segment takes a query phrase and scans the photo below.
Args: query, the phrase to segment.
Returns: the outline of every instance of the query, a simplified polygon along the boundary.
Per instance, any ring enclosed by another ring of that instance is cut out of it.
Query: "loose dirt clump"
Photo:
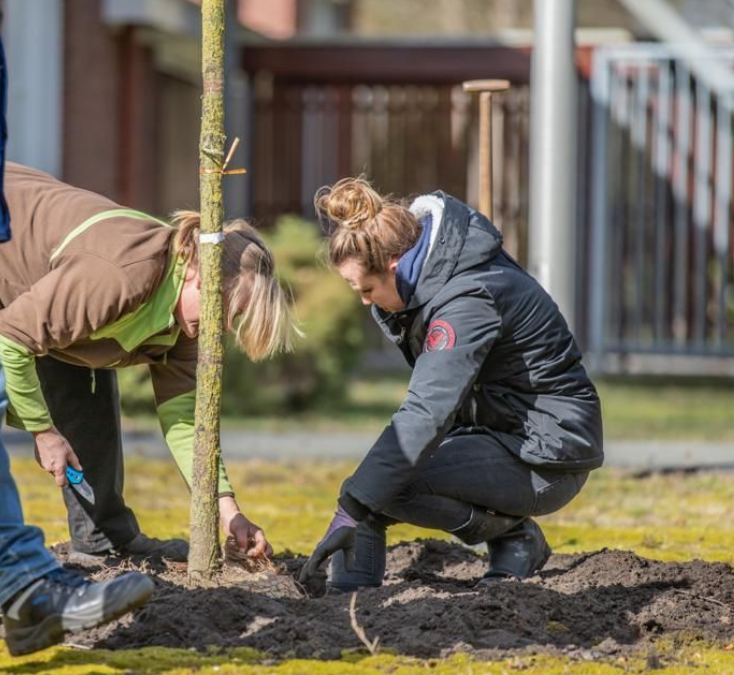
[[[519,653],[583,653],[588,657],[614,655],[649,646],[662,637],[730,642],[734,633],[734,574],[730,565],[703,562],[665,563],[642,558],[630,552],[606,550],[586,554],[553,556],[542,572],[525,581],[507,580],[476,588],[474,584],[485,570],[485,559],[457,544],[427,540],[400,544],[390,549],[385,583],[381,588],[360,590],[355,615],[370,640],[379,637],[381,646],[396,653],[426,658],[445,656],[458,651],[469,651],[480,657],[497,658]],[[340,658],[342,650],[362,647],[349,621],[349,595],[324,594],[324,580],[309,588],[309,598],[293,579],[306,558],[285,554],[277,558],[274,568],[253,574],[244,568],[227,572],[216,587],[189,587],[183,566],[145,567],[156,583],[155,595],[147,605],[116,623],[74,638],[74,642],[107,649],[159,646],[184,648],[251,647],[273,657]],[[113,564],[96,571],[98,578],[109,578],[130,567]],[[259,574],[270,581],[258,584]]]

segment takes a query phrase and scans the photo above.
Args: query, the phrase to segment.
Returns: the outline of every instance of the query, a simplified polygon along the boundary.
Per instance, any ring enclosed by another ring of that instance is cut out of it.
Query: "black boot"
[[[68,563],[85,567],[99,566],[104,564],[106,558],[112,556],[127,558],[145,558],[157,563],[165,559],[174,562],[186,562],[188,557],[189,545],[185,540],[176,538],[163,540],[138,533],[130,542],[118,547],[94,553],[86,553],[75,550],[72,546],[67,559]]]
[[[474,505],[469,521],[458,529],[450,532],[467,545],[474,545],[490,541],[510,530],[524,519],[521,517],[496,514]]]
[[[185,540],[176,538],[162,540],[139,533],[131,541],[124,545],[117,548],[117,552],[124,557],[141,556],[155,560],[160,560],[164,558],[174,562],[187,562],[189,551],[189,544]]]
[[[531,518],[526,518],[512,529],[488,542],[489,552],[489,570],[478,584],[484,584],[505,578],[527,578],[542,568],[548,560],[551,554],[551,550],[547,543],[541,528]]]
[[[75,573],[59,568],[40,578],[19,592],[2,607],[6,642],[11,655],[16,656],[31,653],[61,642],[65,633],[73,633],[98,626],[113,620],[145,603],[153,593],[154,583],[146,576],[135,572],[126,574],[106,582],[92,583]]]

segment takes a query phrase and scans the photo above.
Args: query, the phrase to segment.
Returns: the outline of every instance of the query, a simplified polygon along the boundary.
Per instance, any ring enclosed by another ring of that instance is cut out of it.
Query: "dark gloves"
[[[357,521],[353,518],[339,505],[325,535],[316,547],[300,573],[299,579],[300,583],[305,583],[316,573],[318,569],[331,555],[340,550],[344,551],[346,565],[348,569],[353,568],[356,542],[356,531]]]

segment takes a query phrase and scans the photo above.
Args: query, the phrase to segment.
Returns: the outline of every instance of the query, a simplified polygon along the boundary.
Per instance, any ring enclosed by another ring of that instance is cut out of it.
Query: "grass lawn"
[[[598,380],[597,385],[603,405],[605,436],[609,440],[666,439],[682,441],[695,440],[714,442],[734,442],[734,425],[732,421],[731,385],[715,381],[637,380]],[[368,432],[378,434],[383,428],[399,405],[407,390],[408,374],[375,378],[355,378],[344,401],[325,409],[312,411],[298,415],[273,414],[272,416],[225,418],[222,424],[229,428],[274,429],[293,432],[331,430]],[[153,415],[126,420],[129,427],[157,430],[158,424]]]
[[[693,558],[734,563],[734,523],[730,518],[734,495],[734,473],[706,473],[655,475],[639,479],[618,471],[605,469],[595,472],[579,498],[559,514],[541,519],[552,547],[559,553],[594,550],[604,547],[630,549],[643,556],[666,560],[688,560]],[[59,648],[20,659],[11,659],[0,645],[0,672],[14,674],[57,673],[67,675],[178,673],[223,674],[227,673],[330,674],[342,673],[407,675],[417,673],[497,674],[521,671],[528,674],[581,673],[589,674],[643,672],[649,665],[648,655],[595,664],[565,658],[525,657],[484,664],[461,655],[440,661],[424,661],[392,655],[365,658],[355,653],[338,662],[287,661],[279,664],[266,662],[244,649],[221,654],[199,654],[182,650],[152,649],[114,652],[86,651]],[[334,463],[282,463],[252,462],[228,467],[244,511],[265,529],[275,549],[308,553],[329,521],[340,483],[353,467]],[[133,458],[128,461],[127,498],[148,534],[161,537],[188,536],[188,496],[170,461],[149,461]],[[12,466],[23,497],[27,520],[44,528],[50,543],[67,537],[61,495],[31,459],[15,459]],[[660,647],[662,669],[658,673],[734,673],[734,650],[716,648],[702,644],[671,645]],[[400,525],[390,530],[390,543],[427,535],[427,531]]]

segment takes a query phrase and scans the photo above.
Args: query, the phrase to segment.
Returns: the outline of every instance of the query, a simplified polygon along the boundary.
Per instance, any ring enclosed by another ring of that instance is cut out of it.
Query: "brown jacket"
[[[125,210],[102,196],[64,184],[48,174],[16,164],[6,163],[5,192],[11,215],[12,239],[0,247],[0,352],[6,372],[9,401],[9,423],[34,431],[48,428],[51,423],[32,364],[34,356],[47,355],[73,364],[95,368],[149,364],[158,411],[168,442],[188,480],[190,467],[189,424],[193,440],[193,413],[197,351],[197,340],[186,338],[175,323],[172,312],[181,289],[184,271],[182,261],[172,259],[171,246],[174,230],[163,222],[137,212]],[[117,210],[121,214],[95,221],[95,215]],[[177,451],[186,453],[183,466]]]

